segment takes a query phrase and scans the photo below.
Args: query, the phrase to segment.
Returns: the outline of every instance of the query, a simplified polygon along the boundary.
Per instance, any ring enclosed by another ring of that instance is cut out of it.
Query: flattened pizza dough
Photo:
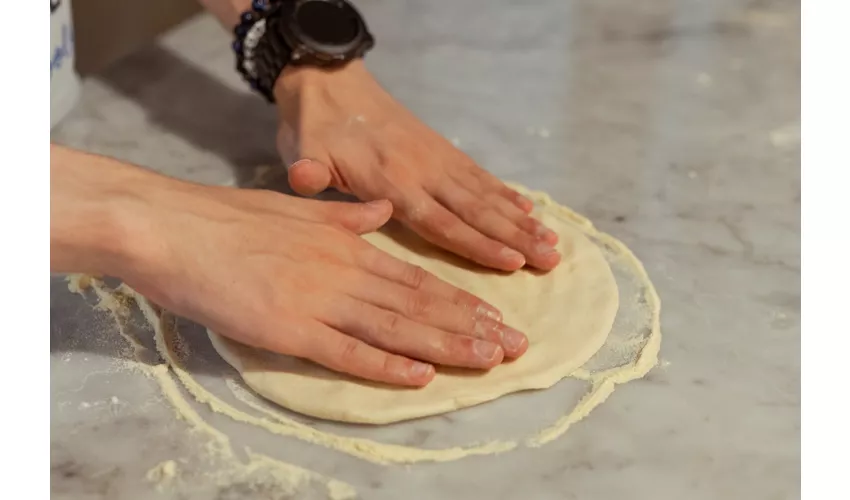
[[[488,270],[459,259],[428,244],[406,229],[393,224],[365,237],[371,243],[397,257],[420,266],[446,281],[477,295],[500,309],[506,322],[527,334],[530,348],[519,359],[501,364],[487,373],[438,367],[434,380],[425,388],[396,388],[364,381],[328,370],[311,362],[246,346],[209,332],[214,347],[241,375],[246,383],[261,396],[297,412],[330,420],[376,424],[388,423],[443,413],[478,404],[521,390],[548,388],[584,364],[604,343],[613,323],[618,307],[618,288],[611,270],[602,253],[576,226],[560,215],[558,206],[543,206],[533,214],[558,234],[562,262],[555,270],[545,273],[525,269],[509,274]]]

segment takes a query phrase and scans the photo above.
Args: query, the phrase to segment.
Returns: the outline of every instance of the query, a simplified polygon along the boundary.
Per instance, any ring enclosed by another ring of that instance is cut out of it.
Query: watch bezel
[[[374,44],[373,39],[366,26],[363,17],[351,3],[344,0],[297,0],[293,2],[286,2],[282,5],[284,22],[280,24],[281,34],[291,50],[290,64],[310,64],[329,65],[340,64],[362,56]],[[346,7],[356,15],[357,27],[357,33],[349,42],[342,44],[329,44],[320,42],[312,38],[299,26],[296,13],[302,5],[314,2],[318,2],[334,4]]]

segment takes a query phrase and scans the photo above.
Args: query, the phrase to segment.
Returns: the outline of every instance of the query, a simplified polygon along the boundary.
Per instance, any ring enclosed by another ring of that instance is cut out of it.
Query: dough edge
[[[264,383],[266,376],[262,361],[252,364],[251,348],[224,337],[208,329],[207,332],[213,346],[223,359],[237,371],[247,386],[263,399],[297,413],[330,421],[360,424],[382,425],[442,414],[492,401],[511,393],[550,388],[582,366],[605,344],[619,308],[618,295],[604,333],[582,345],[580,351],[575,354],[575,366],[568,368],[558,365],[553,365],[531,377],[519,378],[513,383],[500,385],[494,390],[445,399],[438,402],[427,400],[422,404],[397,405],[377,412],[369,405],[341,407],[324,405],[322,398],[290,397],[294,392],[281,391],[274,394],[274,398],[266,396],[268,384]],[[505,183],[510,187],[550,211],[573,227],[588,244],[598,248],[588,235],[594,230],[590,221],[567,207],[554,202],[547,193],[532,190],[514,183]],[[607,271],[606,276],[618,290],[616,281],[602,250],[598,249],[598,256],[605,261]]]

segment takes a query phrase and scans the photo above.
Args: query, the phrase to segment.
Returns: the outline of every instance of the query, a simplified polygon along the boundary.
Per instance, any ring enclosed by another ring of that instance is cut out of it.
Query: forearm
[[[251,7],[251,0],[198,0],[203,7],[217,18],[224,27],[230,30],[238,24],[240,15]]]
[[[145,240],[146,215],[149,204],[144,197],[144,191],[162,182],[159,175],[108,158],[81,152],[51,144],[51,271],[60,273],[79,272],[120,276],[128,269],[142,265],[144,247],[151,242]]]

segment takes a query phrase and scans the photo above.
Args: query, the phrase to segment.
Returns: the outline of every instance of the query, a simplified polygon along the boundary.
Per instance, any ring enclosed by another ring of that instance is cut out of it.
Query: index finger
[[[501,243],[490,238],[473,228],[425,192],[417,202],[407,210],[403,209],[400,215],[408,225],[422,237],[434,244],[484,266],[505,271],[514,271],[526,265],[525,257],[519,252]]]
[[[309,345],[303,346],[302,352],[294,354],[305,357],[332,370],[349,374],[359,378],[401,386],[422,387],[428,384],[435,376],[435,369],[433,365],[388,352],[372,346],[361,340],[347,335],[324,324],[316,322],[310,325],[308,331],[311,341]]]
[[[476,316],[501,321],[502,314],[497,307],[478,297],[441,279],[420,267],[401,260],[373,246],[369,245],[361,255],[361,266],[365,269],[376,275],[408,287],[412,289],[430,293],[446,300],[462,308],[473,312]]]

